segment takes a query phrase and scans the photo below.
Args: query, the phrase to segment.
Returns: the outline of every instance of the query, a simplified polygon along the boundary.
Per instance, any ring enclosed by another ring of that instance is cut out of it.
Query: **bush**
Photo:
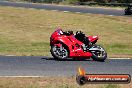
[[[64,2],[68,3],[69,4],[75,4],[80,2],[80,0],[65,0]]]

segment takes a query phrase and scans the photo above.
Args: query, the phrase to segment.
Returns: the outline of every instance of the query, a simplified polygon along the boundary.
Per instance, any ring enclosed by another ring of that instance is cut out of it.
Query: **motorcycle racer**
[[[88,47],[89,49],[92,44],[88,39],[88,37],[81,31],[77,31],[75,35],[75,38],[82,42],[83,43],[84,43],[82,46],[84,51],[87,51],[88,49]],[[73,34],[73,31],[64,31],[63,34],[68,36]]]
[[[89,47],[93,44],[88,40],[88,37],[81,31],[77,31],[75,37],[75,38],[84,43],[83,48],[86,52],[87,48],[91,48]]]

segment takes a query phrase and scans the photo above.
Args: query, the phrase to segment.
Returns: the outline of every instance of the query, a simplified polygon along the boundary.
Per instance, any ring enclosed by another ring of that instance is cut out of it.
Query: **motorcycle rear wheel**
[[[105,61],[105,60],[107,57],[107,53],[103,47],[99,45],[95,45],[94,47],[96,47],[100,49],[101,50],[92,52],[92,54],[91,58],[96,61],[101,61],[101,62]]]
[[[52,46],[51,47],[51,53],[54,58],[54,59],[61,60],[66,60],[64,59],[68,58],[69,53],[66,47],[63,46],[63,45],[59,47],[54,45]]]

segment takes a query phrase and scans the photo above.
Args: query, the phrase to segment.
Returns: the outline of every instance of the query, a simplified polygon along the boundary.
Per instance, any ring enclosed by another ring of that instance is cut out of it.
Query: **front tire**
[[[62,45],[59,47],[55,45],[54,45],[52,46],[51,47],[51,53],[54,58],[60,60],[66,60],[64,59],[68,58],[69,52],[68,54],[68,50],[65,46],[64,48],[64,45]]]
[[[107,53],[103,47],[99,45],[95,45],[94,47],[96,47],[100,50],[96,51],[92,51],[92,55],[91,58],[96,61],[101,61],[101,62],[105,61],[105,60],[107,57]]]

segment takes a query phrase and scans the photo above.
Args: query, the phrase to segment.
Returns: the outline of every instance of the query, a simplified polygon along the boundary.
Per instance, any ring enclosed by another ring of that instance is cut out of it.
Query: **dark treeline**
[[[132,3],[132,0],[79,0],[82,2],[86,2],[91,1],[101,3]]]

